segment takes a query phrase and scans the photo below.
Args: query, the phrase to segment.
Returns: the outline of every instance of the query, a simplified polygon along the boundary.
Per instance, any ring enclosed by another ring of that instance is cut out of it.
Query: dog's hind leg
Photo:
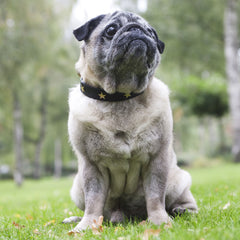
[[[120,207],[120,199],[116,198],[116,199],[109,197],[106,202],[105,208],[104,211],[104,217],[108,220],[113,223],[119,223],[124,222],[125,218],[124,212],[123,211]]]
[[[173,216],[181,215],[185,212],[197,212],[197,205],[195,200],[190,190],[191,182],[191,177],[189,173],[177,167],[171,171],[170,172],[168,181],[168,185],[166,193],[166,208],[169,214]]]
[[[72,188],[71,189],[70,194],[72,199],[75,203],[79,209],[84,210],[85,205],[84,202],[84,196],[83,189],[81,185],[81,177],[78,172],[78,174],[75,177]],[[77,223],[81,221],[82,217],[76,216],[72,216],[68,218],[65,218],[62,223],[66,224],[69,223]]]
[[[119,223],[123,222],[125,218],[124,215],[123,211],[122,211],[119,209],[116,210],[111,213],[111,216],[110,221],[113,223]]]
[[[188,189],[186,189],[179,198],[170,208],[168,212],[174,217],[180,215],[181,215],[186,212],[193,213],[197,213],[197,206],[192,194],[190,190]]]
[[[70,193],[71,197],[73,201],[76,205],[77,207],[83,211],[84,211],[85,207],[85,203],[84,194],[83,185],[82,181],[83,177],[82,175],[81,177],[80,170],[75,177],[73,183]]]

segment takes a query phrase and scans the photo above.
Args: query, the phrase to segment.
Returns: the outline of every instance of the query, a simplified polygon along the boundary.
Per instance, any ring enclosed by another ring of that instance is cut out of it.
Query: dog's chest
[[[130,114],[126,116],[126,118],[106,114],[103,119],[91,124],[87,123],[83,124],[83,133],[85,145],[85,150],[90,161],[92,161],[101,168],[103,167],[108,169],[110,177],[110,182],[111,196],[118,197],[124,193],[129,194],[133,193],[137,188],[141,172],[142,167],[150,161],[152,156],[158,151],[161,144],[161,125],[159,121],[149,118],[148,116],[144,117],[140,113],[135,115]]]
[[[160,119],[153,119],[148,116],[144,116],[139,113],[135,115],[130,113],[124,117],[120,117],[117,115],[109,114],[105,114],[104,118],[94,123],[86,123],[84,127],[85,135],[84,133],[85,139],[89,146],[93,145],[91,149],[88,147],[91,160],[105,165],[114,168],[115,165],[119,165],[124,162],[128,163],[132,161],[144,163],[148,161],[150,156],[154,154],[158,149],[160,145],[161,133],[161,123]]]
[[[168,97],[168,90],[165,86],[154,80],[153,86],[150,90],[147,101],[141,101],[130,100],[127,102],[113,104],[97,103],[79,94],[79,90],[76,88],[71,92],[69,102],[70,110],[68,126],[69,126],[69,136],[73,147],[79,158],[81,164],[82,159],[94,163],[100,170],[104,168],[103,171],[109,175],[110,189],[111,196],[118,197],[124,193],[131,194],[136,190],[140,181],[141,172],[153,157],[156,156],[165,140],[171,132],[171,127],[166,127],[166,123],[171,121]],[[157,88],[161,94],[154,94]]]

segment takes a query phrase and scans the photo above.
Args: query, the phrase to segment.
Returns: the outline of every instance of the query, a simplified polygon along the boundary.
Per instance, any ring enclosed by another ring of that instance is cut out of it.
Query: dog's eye
[[[116,33],[118,29],[119,28],[115,25],[110,25],[105,31],[106,37],[110,38],[111,40],[113,37]]]

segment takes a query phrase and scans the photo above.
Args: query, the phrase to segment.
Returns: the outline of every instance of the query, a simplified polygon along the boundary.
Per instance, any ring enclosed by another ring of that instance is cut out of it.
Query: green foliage
[[[42,157],[48,156],[47,160],[53,165],[54,154],[54,143],[56,139],[60,139],[63,144],[63,157],[69,157],[70,148],[67,139],[67,103],[68,89],[74,81],[74,72],[75,50],[71,42],[67,42],[64,36],[64,25],[68,20],[70,12],[71,1],[63,6],[56,6],[54,2],[45,0],[36,2],[28,0],[17,1],[11,0],[7,1],[3,0],[0,4],[0,73],[1,77],[0,86],[0,105],[4,107],[0,109],[0,148],[1,164],[8,164],[14,160],[9,160],[9,156],[14,157],[8,153],[14,150],[12,138],[13,128],[13,103],[12,98],[13,94],[17,92],[19,98],[22,115],[22,122],[24,130],[24,169],[29,175],[29,170],[33,164],[35,153],[36,145],[39,139],[43,114],[43,107],[46,114],[46,121],[44,141],[48,142],[47,147],[45,143],[41,153]]]
[[[67,234],[76,224],[64,225],[61,223],[63,219],[72,215],[82,215],[83,213],[76,208],[69,196],[69,190],[72,183],[72,179],[68,178],[56,180],[50,178],[39,181],[31,181],[27,180],[21,189],[16,188],[13,182],[8,181],[0,183],[0,209],[1,213],[0,222],[0,239],[87,239],[114,239],[118,240],[123,239],[143,239],[143,234],[146,229],[161,229],[158,237],[153,237],[149,239],[192,239],[196,240],[203,239],[216,240],[214,239],[229,240],[239,239],[240,231],[240,210],[238,197],[240,193],[239,185],[240,177],[239,173],[240,169],[240,165],[224,165],[213,168],[191,169],[190,172],[193,178],[193,182],[192,191],[197,201],[199,208],[199,213],[192,216],[187,214],[174,220],[171,228],[166,229],[148,223],[144,225],[139,225],[139,220],[132,222],[127,221],[122,224],[113,225],[104,221],[103,228],[103,232],[99,235],[94,235],[91,230],[87,230],[82,235],[74,237]]]
[[[226,88],[226,82],[220,77],[216,76],[200,79],[194,75],[186,77],[185,79],[178,79],[176,86],[174,88],[174,96],[175,100],[179,101],[183,107],[187,108],[188,112],[201,117],[208,115],[208,116],[221,117],[228,112],[228,98]]]
[[[224,0],[206,0],[198,1],[186,0],[182,1],[176,0],[148,0],[148,11],[142,15],[156,28],[160,38],[167,44],[163,56],[163,65],[169,65],[173,68],[180,67],[183,71],[187,70],[193,74],[200,74],[205,71],[216,72],[223,74],[225,73],[224,61],[223,20],[224,6]]]
[[[191,163],[191,164],[201,158],[207,157],[211,158],[219,156],[224,160],[227,158],[231,159],[231,132],[229,131],[230,121],[227,102],[228,102],[227,92],[225,79],[218,74],[204,73],[202,78],[192,75],[177,68],[173,70],[171,68],[160,66],[157,72],[157,76],[169,86],[170,90],[170,97],[174,121],[174,137],[175,149],[177,153],[178,159],[186,163]],[[202,103],[208,110],[210,104],[212,108],[208,111],[204,110],[196,113],[195,105],[199,98],[198,94],[202,96],[202,94],[205,95],[205,91],[212,96],[212,95],[218,99],[222,115],[218,118],[219,110],[207,97]],[[199,84],[204,86],[202,88],[198,89]],[[225,154],[223,158],[223,153]]]

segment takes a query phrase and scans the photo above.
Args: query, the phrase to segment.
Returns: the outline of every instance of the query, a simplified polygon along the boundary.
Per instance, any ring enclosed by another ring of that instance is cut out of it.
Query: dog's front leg
[[[168,159],[169,155],[168,150],[168,146],[162,148],[158,156],[151,160],[147,167],[143,169],[143,185],[145,194],[146,204],[148,216],[148,220],[157,225],[161,225],[162,223],[166,223],[171,220],[167,213],[165,209],[165,195],[167,182],[168,172]]]
[[[108,189],[109,181],[107,178],[107,175],[102,172],[100,173],[99,169],[95,166],[89,163],[90,162],[85,162],[85,166],[83,169],[83,178],[82,180],[83,182],[85,206],[84,215],[82,219],[79,223],[74,229],[73,231],[79,232],[80,231],[87,229],[87,228],[92,226],[94,218],[97,221],[102,214],[103,216],[103,210],[106,199]]]

